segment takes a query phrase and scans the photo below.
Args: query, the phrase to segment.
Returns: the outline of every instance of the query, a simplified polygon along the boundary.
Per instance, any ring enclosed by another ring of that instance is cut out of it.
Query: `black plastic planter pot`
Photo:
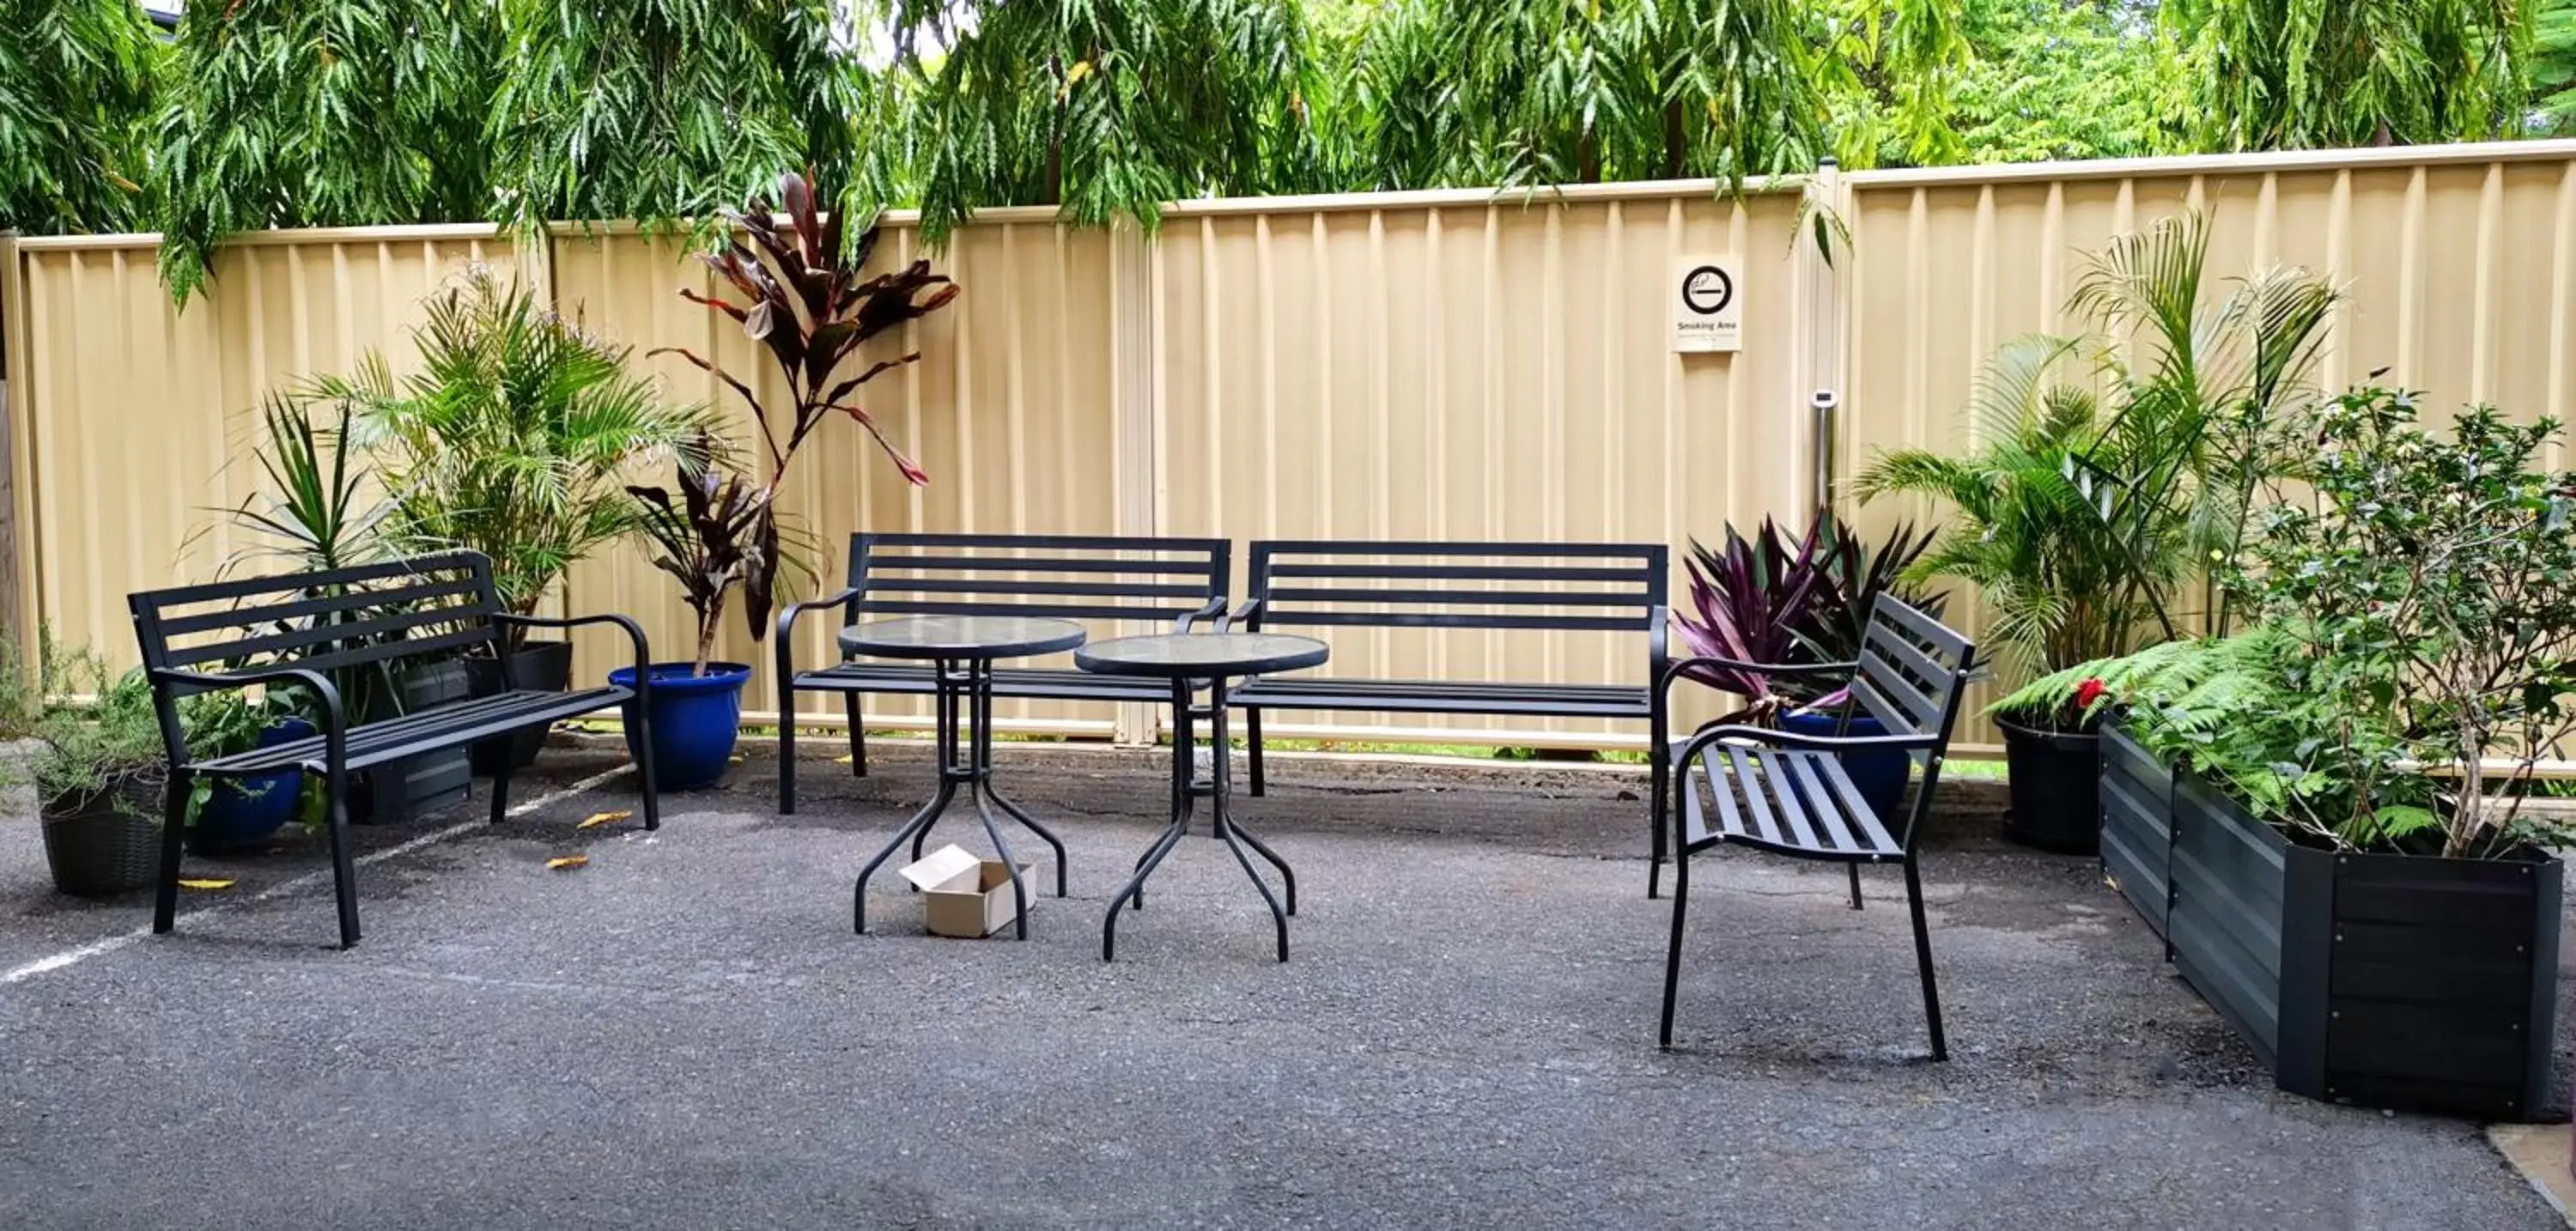
[[[2254,1048],[2286,1091],[2328,1101],[2503,1120],[2529,1119],[2547,1104],[2555,1021],[2563,866],[2540,854],[2491,861],[2342,853],[2299,845],[2207,783],[2185,772],[2169,776],[2168,846],[2163,856],[2170,955],[2183,976]],[[2158,916],[2144,893],[2160,862],[2150,848],[2152,815],[2153,762],[2115,734],[2104,757],[2103,847],[2106,868],[2152,924]]]
[[[149,818],[161,803],[149,793],[131,787],[110,789],[81,798],[65,796],[46,802],[40,810],[43,842],[51,874],[58,891],[77,896],[110,896],[150,886],[159,866],[160,826]],[[119,810],[117,795],[123,793],[125,807],[141,816]]]
[[[530,641],[511,655],[511,681],[520,690],[561,692],[569,690],[573,669],[573,647],[569,641]],[[546,743],[547,728],[539,727],[516,732],[510,737],[473,746],[470,766],[474,774],[493,777],[505,769],[522,769],[532,764]],[[506,690],[498,659],[477,654],[463,660],[472,696],[483,697],[496,695]]]
[[[394,823],[463,799],[472,783],[468,752],[459,749],[407,758],[367,771],[366,819],[375,823]],[[395,672],[395,683],[401,694],[401,712],[410,712],[471,696],[470,685],[463,662],[451,659],[410,665]]]
[[[2098,850],[2100,823],[2099,787],[2100,763],[2098,734],[2043,731],[2000,718],[1995,721],[2005,738],[2009,778],[2009,806],[2004,823],[2007,836],[2026,845],[2060,853],[2093,854]]]

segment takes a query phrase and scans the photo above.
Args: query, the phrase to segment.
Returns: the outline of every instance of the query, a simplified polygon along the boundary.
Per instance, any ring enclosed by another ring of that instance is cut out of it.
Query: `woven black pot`
[[[128,782],[86,795],[66,795],[47,802],[41,810],[41,827],[48,863],[57,889],[78,896],[110,896],[148,887],[157,873],[161,830],[154,817],[161,803],[147,784]],[[118,807],[120,796],[126,809],[144,815],[129,815]]]
[[[536,640],[527,643],[513,655],[511,673],[519,689],[555,692],[569,691],[573,672],[573,647],[569,641]],[[549,732],[546,727],[534,727],[515,732],[511,737],[478,743],[471,750],[472,773],[491,777],[506,769],[516,770],[530,766],[543,748]],[[468,655],[463,661],[473,696],[494,696],[506,690],[498,661],[492,657]]]

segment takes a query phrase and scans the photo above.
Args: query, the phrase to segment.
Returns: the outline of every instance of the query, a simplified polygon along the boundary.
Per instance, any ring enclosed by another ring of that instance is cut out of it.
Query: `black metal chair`
[[[1666,710],[1658,683],[1667,657],[1669,551],[1661,544],[1485,542],[1262,541],[1252,544],[1248,599],[1227,619],[1251,630],[1296,626],[1569,631],[1644,634],[1643,673],[1636,684],[1576,684],[1523,681],[1449,681],[1321,676],[1270,677],[1252,680],[1229,694],[1229,705],[1246,711],[1250,793],[1266,793],[1261,727],[1263,710],[1432,713],[1635,720],[1648,722],[1653,799],[1663,797],[1667,772]],[[1650,897],[1655,896],[1666,844],[1659,810],[1650,815]]]
[[[793,666],[793,624],[808,611],[839,607],[845,627],[871,615],[1008,615],[1167,623],[1178,632],[1225,615],[1231,555],[1229,540],[1192,538],[902,533],[865,533],[852,535],[847,589],[789,607],[779,614],[774,654],[783,712],[794,714],[796,692],[837,692],[842,695],[854,775],[867,774],[860,697],[868,693],[934,695],[940,690],[934,663],[882,661],[845,656],[835,666],[799,673]],[[1170,698],[1167,681],[1099,675],[1067,666],[994,669],[991,674],[994,697],[1163,704]],[[795,811],[795,734],[792,720],[780,725],[779,811]]]
[[[1874,605],[1858,662],[1786,667],[1702,656],[1674,662],[1663,677],[1662,692],[1695,668],[1724,667],[1776,675],[1848,675],[1850,700],[1882,723],[1889,734],[1874,737],[1814,736],[1733,724],[1708,724],[1679,744],[1673,759],[1675,886],[1659,1042],[1671,1048],[1692,854],[1729,842],[1802,859],[1844,863],[1850,870],[1852,909],[1860,909],[1859,864],[1898,863],[1903,867],[1933,1059],[1947,1058],[1919,876],[1917,842],[1934,794],[1965,688],[1975,666],[1974,647],[1966,638],[1902,601],[1881,594]],[[1910,809],[1895,828],[1862,797],[1837,753],[1904,749],[1919,769]]]
[[[514,615],[504,609],[484,555],[461,550],[360,567],[221,582],[131,594],[128,601],[170,762],[154,932],[167,934],[174,925],[187,799],[192,779],[258,777],[298,768],[325,778],[341,947],[352,947],[360,937],[347,808],[351,774],[414,756],[471,745],[635,700],[636,737],[646,829],[659,827],[647,722],[650,653],[642,628],[621,614],[553,619]],[[254,686],[299,686],[312,694],[321,734],[205,760],[191,759],[176,704],[184,695]],[[624,630],[634,647],[638,686],[551,692],[517,689],[503,626],[513,624],[561,628],[611,622]],[[497,656],[505,689],[499,693],[376,718],[351,692],[366,688],[391,697],[393,668],[407,661],[451,655],[484,646]],[[506,769],[492,781],[490,815],[496,824],[506,815],[510,774]]]

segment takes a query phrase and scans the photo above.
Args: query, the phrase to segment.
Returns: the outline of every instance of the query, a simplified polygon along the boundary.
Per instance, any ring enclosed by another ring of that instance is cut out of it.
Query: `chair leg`
[[[174,771],[165,786],[160,875],[156,890],[153,931],[157,934],[167,934],[174,929],[177,894],[182,865],[186,802],[192,786],[185,774]]]
[[[490,824],[500,825],[506,818],[512,770],[505,762],[504,766],[491,780]]]
[[[1849,877],[1850,907],[1855,911],[1864,909],[1860,879],[1858,873],[1859,864],[1846,864]]]
[[[1933,1059],[1937,1061],[1947,1061],[1947,1048],[1940,1012],[1925,912],[1923,907],[1918,866],[1910,852],[1903,864]]]
[[[860,694],[846,691],[843,695],[851,762],[854,776],[863,778],[867,776],[867,760],[864,728],[861,715]]]
[[[341,948],[345,950],[358,943],[360,936],[354,866],[347,813],[348,776],[344,770],[329,774],[326,787],[328,795],[328,828],[333,864]]]
[[[1684,935],[1688,884],[1686,851],[1677,848],[1673,855],[1674,877],[1671,923],[1658,1045],[1665,1050],[1671,1050],[1680,964]]]
[[[1248,791],[1251,796],[1260,797],[1266,795],[1266,789],[1260,709],[1246,709],[1245,713],[1248,750]]]

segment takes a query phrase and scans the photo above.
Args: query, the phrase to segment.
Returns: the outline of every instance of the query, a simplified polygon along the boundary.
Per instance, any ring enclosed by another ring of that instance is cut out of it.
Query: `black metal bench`
[[[1227,620],[1253,630],[1289,626],[1628,632],[1645,633],[1644,671],[1636,684],[1581,684],[1298,676],[1255,679],[1230,693],[1230,706],[1246,710],[1250,793],[1266,793],[1260,718],[1264,710],[1435,713],[1647,721],[1650,728],[1649,758],[1655,793],[1660,796],[1665,781],[1667,717],[1658,683],[1666,660],[1669,551],[1661,544],[1473,543],[1326,541],[1264,541],[1253,543],[1247,601]],[[1650,815],[1650,897],[1665,853],[1660,814]]]
[[[1698,656],[1671,664],[1659,693],[1693,668],[1721,667],[1773,675],[1848,675],[1850,700],[1882,723],[1888,734],[1873,737],[1813,736],[1733,724],[1708,724],[1681,743],[1675,755],[1675,891],[1659,1039],[1665,1049],[1671,1042],[1688,887],[1688,857],[1728,842],[1803,859],[1844,863],[1849,869],[1852,909],[1861,908],[1859,865],[1896,862],[1903,866],[1933,1059],[1947,1059],[1921,891],[1916,849],[1976,655],[1969,640],[1901,600],[1883,594],[1876,599],[1858,662],[1785,667]],[[1915,763],[1915,793],[1903,819],[1879,816],[1846,773],[1839,753],[1903,749]],[[1846,729],[1853,707],[1844,706]]]
[[[368,566],[224,582],[136,593],[128,600],[171,763],[154,931],[167,934],[173,927],[190,782],[198,777],[249,778],[297,768],[324,776],[342,948],[353,946],[360,936],[347,808],[351,774],[420,754],[467,746],[649,695],[649,650],[637,623],[617,614],[558,619],[512,615],[503,609],[485,556],[455,551]],[[309,692],[319,735],[201,761],[190,758],[177,705],[186,694],[253,686],[298,688]],[[562,693],[517,689],[503,625],[562,627],[611,622],[623,628],[634,645],[639,684]],[[504,692],[370,720],[368,698],[392,696],[394,669],[407,661],[450,656],[480,646],[499,656]],[[643,704],[635,706],[645,826],[659,827]],[[506,771],[492,782],[490,818],[497,824],[506,814],[509,778]]]
[[[780,729],[779,812],[795,811],[794,697],[797,692],[839,692],[843,698],[853,773],[866,776],[866,754],[860,699],[866,693],[930,695],[938,691],[936,664],[845,658],[835,666],[799,673],[792,663],[793,623],[806,611],[841,607],[844,627],[871,616],[980,614],[1060,617],[1085,621],[1152,621],[1186,633],[1199,620],[1216,621],[1225,615],[1232,545],[1224,539],[1089,536],[865,533],[852,536],[847,589],[786,608],[778,618],[775,658],[784,714]],[[1161,704],[1170,699],[1167,680],[1099,675],[1068,666],[993,669],[992,690],[996,697]]]

